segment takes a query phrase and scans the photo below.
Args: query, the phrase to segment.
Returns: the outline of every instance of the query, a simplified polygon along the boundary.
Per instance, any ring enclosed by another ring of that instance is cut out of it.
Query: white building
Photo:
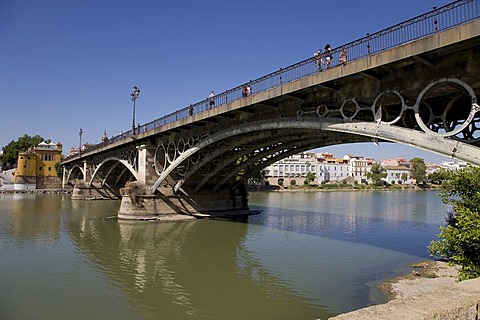
[[[340,182],[351,176],[351,167],[349,163],[340,162],[336,163],[327,162],[323,162],[318,164],[317,177],[317,183],[328,182]]]
[[[454,170],[461,169],[467,167],[467,163],[466,162],[462,162],[446,161],[447,162],[442,162],[440,165],[440,167],[448,170]]]
[[[404,166],[387,166],[389,165],[383,167],[386,169],[387,176],[385,179],[388,183],[393,184],[411,184],[411,170],[408,168]]]
[[[359,156],[347,155],[342,158],[334,158],[332,153],[320,153],[316,154],[307,152],[291,156],[274,163],[264,169],[266,177],[270,184],[274,185],[278,184],[278,179],[284,179],[284,185],[290,185],[291,180],[295,179],[297,184],[303,184],[305,178],[308,172],[315,174],[314,184],[319,184],[329,182],[339,183],[345,180],[351,183],[356,180],[360,183],[365,182],[367,178],[366,175],[369,171],[372,163],[372,159],[367,159]]]
[[[367,181],[367,173],[369,173],[372,166],[374,162],[373,159],[367,159],[361,156],[352,155],[350,154],[346,154],[343,159],[347,161],[350,165],[351,169],[351,176],[359,183],[363,183]]]
[[[270,184],[277,184],[279,179],[284,179],[284,185],[290,185],[291,180],[296,180],[296,184],[303,184],[303,181],[309,171],[316,174],[317,168],[317,160],[315,154],[306,152],[308,153],[302,153],[291,156],[278,161],[269,166],[264,169],[266,177]]]

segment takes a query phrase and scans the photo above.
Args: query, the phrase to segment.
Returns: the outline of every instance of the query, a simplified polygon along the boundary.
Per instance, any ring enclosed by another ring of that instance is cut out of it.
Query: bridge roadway
[[[118,218],[146,219],[175,214],[188,216],[203,215],[217,216],[244,215],[249,213],[247,193],[245,187],[247,179],[272,163],[299,152],[330,145],[374,141],[400,143],[480,165],[480,109],[477,98],[480,88],[480,0],[459,1],[333,50],[334,59],[331,69],[319,71],[311,58],[251,82],[253,95],[241,97],[241,86],[216,96],[216,106],[210,109],[206,100],[195,104],[191,116],[188,107],[139,127],[136,134],[128,132],[93,147],[63,161],[65,186],[74,186],[72,199],[123,198]],[[346,47],[349,59],[347,66],[338,65],[337,58],[342,47]],[[467,12],[466,17],[449,23],[450,18],[461,12]]]

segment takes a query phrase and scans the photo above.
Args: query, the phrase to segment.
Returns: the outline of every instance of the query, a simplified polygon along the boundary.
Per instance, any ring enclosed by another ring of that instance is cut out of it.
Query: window
[[[42,167],[39,167],[39,171],[43,170],[42,169]]]
[[[48,171],[51,171],[51,167],[48,167]]]

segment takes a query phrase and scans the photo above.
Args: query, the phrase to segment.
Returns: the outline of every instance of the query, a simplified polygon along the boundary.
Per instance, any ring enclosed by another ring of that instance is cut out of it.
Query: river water
[[[254,192],[248,197],[251,209],[264,210],[261,214],[249,217],[248,223],[214,220],[164,223],[150,222],[129,222],[107,219],[118,211],[119,201],[71,201],[69,195],[15,194],[0,194],[0,319],[118,319],[322,319],[384,301],[375,286],[378,282],[410,271],[408,265],[429,258],[426,247],[438,232],[438,225],[444,225],[447,208],[434,191],[398,191],[390,192],[362,191],[336,192]]]

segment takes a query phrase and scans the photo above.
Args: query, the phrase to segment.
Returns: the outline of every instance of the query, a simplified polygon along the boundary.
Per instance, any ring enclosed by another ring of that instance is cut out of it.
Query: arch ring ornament
[[[340,108],[340,111],[343,118],[346,119],[350,120],[350,121],[354,119],[360,110],[358,103],[355,98],[352,98],[345,100]],[[351,116],[346,115],[345,112],[345,106],[350,102],[354,104],[355,108],[355,110]]]
[[[403,116],[404,113],[407,108],[406,103],[405,105],[405,100],[401,94],[396,90],[388,90],[379,94],[375,99],[372,106],[372,111],[374,115],[377,114],[378,110],[376,110],[377,103],[379,99],[384,97],[388,94],[392,94],[396,95],[399,99],[401,103],[402,106],[400,111],[398,115],[394,120],[390,121],[383,121],[384,124],[393,124],[400,120]],[[380,109],[384,107],[381,105],[377,108]],[[381,115],[381,110],[380,113]]]
[[[480,107],[477,103],[476,95],[473,89],[467,84],[461,80],[456,78],[446,77],[448,78],[442,78],[432,82],[425,87],[420,93],[413,107],[415,113],[415,117],[418,124],[423,131],[427,133],[439,136],[446,137],[454,136],[463,131],[470,123],[474,118],[476,112],[480,111]],[[467,91],[471,98],[472,103],[469,115],[463,124],[459,127],[451,131],[441,133],[433,131],[427,127],[421,118],[419,112],[419,107],[425,94],[433,87],[437,85],[445,82],[449,82],[454,83],[463,87]]]

